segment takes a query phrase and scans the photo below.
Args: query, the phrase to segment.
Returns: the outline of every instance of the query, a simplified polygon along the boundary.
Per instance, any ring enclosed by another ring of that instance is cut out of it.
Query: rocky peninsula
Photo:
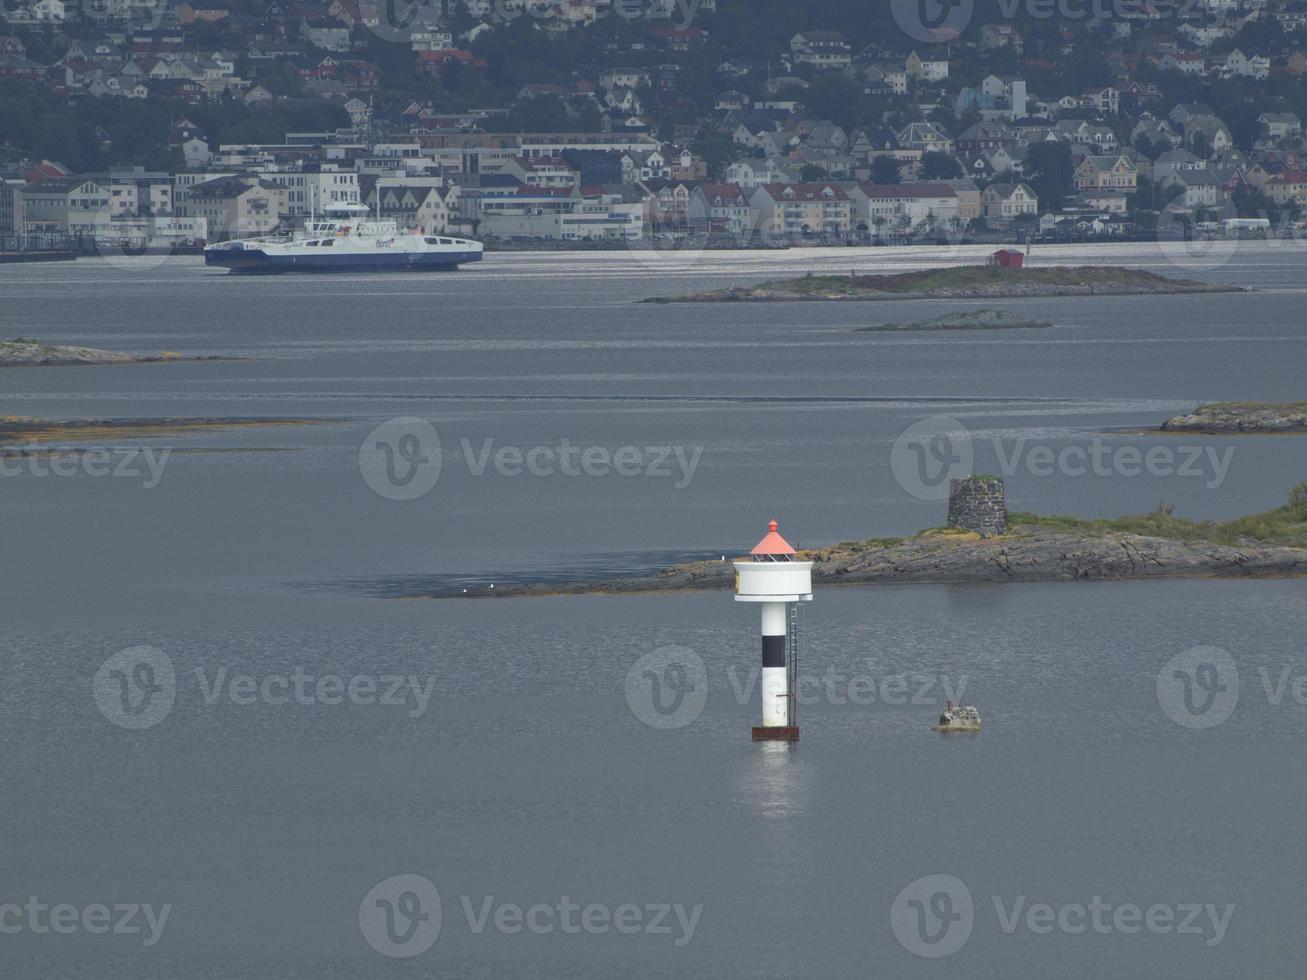
[[[646,299],[646,303],[685,303],[908,300],[919,299],[983,299],[1123,295],[1154,295],[1245,292],[1247,288],[1171,278],[1143,270],[1108,266],[1062,267],[1013,269],[986,265],[954,267],[886,275],[810,275],[753,286]]]
[[[303,418],[172,418],[81,419],[71,420],[43,419],[21,416],[0,416],[0,452],[11,451],[30,443],[66,442],[71,443],[91,442],[108,439],[147,438],[178,434],[280,426],[309,425],[323,420]]]
[[[1213,434],[1262,434],[1307,433],[1307,402],[1277,403],[1231,402],[1199,405],[1193,412],[1173,417],[1160,427],[1165,432]]]
[[[953,313],[914,323],[891,323],[858,328],[858,332],[879,332],[1006,329],[1031,328],[1048,328],[1053,326],[1052,322],[1028,319],[1011,312],[986,309]]]
[[[1307,576],[1307,483],[1297,485],[1284,507],[1227,522],[1200,522],[1177,518],[1166,507],[1142,516],[1097,520],[1018,513],[1004,514],[1003,532],[988,535],[956,527],[929,529],[911,537],[846,542],[799,553],[799,559],[814,561],[813,579],[821,585],[877,585],[1099,581],[1175,578],[1239,578]],[[595,582],[517,585],[502,583],[492,592],[475,590],[464,597],[582,594],[620,594],[731,589],[735,575],[728,559],[673,566],[654,575]]]
[[[20,338],[8,341],[0,341],[0,367],[96,365],[154,363],[193,360],[175,352],[164,352],[154,355],[139,355],[78,346],[48,344],[39,341]]]

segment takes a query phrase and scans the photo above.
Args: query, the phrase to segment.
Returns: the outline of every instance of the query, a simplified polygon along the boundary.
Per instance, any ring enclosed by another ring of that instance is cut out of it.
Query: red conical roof
[[[778,532],[778,524],[777,520],[770,520],[768,532],[752,550],[752,555],[795,555],[795,550]]]

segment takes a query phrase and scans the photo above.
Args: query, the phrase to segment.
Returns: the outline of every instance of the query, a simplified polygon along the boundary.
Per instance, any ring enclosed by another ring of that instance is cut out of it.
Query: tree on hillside
[[[957,159],[950,154],[936,151],[927,151],[922,158],[921,177],[925,180],[942,180],[959,179],[964,176],[963,168]]]
[[[690,145],[692,152],[704,160],[710,176],[717,177],[728,166],[739,159],[742,148],[728,137],[705,130],[700,132]]]
[[[814,78],[803,94],[804,106],[818,119],[827,119],[848,130],[859,124],[861,104],[865,98],[862,86],[843,73],[827,73]]]
[[[1232,201],[1240,218],[1268,218],[1274,226],[1279,228],[1286,219],[1291,222],[1297,219],[1299,212],[1297,204],[1291,200],[1286,206],[1281,207],[1262,191],[1248,184],[1242,184],[1232,192]]]
[[[518,100],[498,122],[495,127],[505,132],[563,132],[570,128],[568,108],[561,98],[549,95],[540,95]]]
[[[1132,212],[1156,212],[1161,210],[1184,191],[1178,183],[1165,186],[1140,175],[1135,192],[1127,195],[1127,207]]]
[[[894,158],[887,155],[881,155],[873,158],[871,174],[873,182],[877,184],[898,184],[901,180],[901,173],[900,164]]]
[[[1075,168],[1070,145],[1063,142],[1046,141],[1033,144],[1028,151],[1025,163],[1026,181],[1037,194],[1042,208],[1047,211],[1061,209],[1066,198],[1074,192],[1074,176]]]

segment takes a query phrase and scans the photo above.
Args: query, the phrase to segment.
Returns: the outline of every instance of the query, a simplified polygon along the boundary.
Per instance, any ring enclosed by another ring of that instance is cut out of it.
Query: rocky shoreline
[[[1292,488],[1285,506],[1225,522],[1200,522],[1176,517],[1165,505],[1150,514],[1106,520],[1007,512],[1001,479],[975,475],[951,480],[947,527],[926,530],[912,537],[846,542],[797,554],[799,559],[813,562],[812,579],[823,585],[878,585],[1106,581],[1171,578],[1243,578],[1307,576],[1307,481]],[[731,589],[736,579],[731,557],[678,565],[653,574],[586,582],[497,583],[499,587],[419,596],[427,598],[507,596],[610,595]]]
[[[908,540],[879,546],[824,549],[799,555],[813,562],[813,582],[822,585],[877,585],[1102,581],[1173,578],[1242,578],[1307,576],[1307,548],[1260,544],[1232,545],[1184,541],[1129,533],[1099,534],[1040,528],[989,538],[949,532],[930,532]],[[494,591],[478,590],[457,596],[461,598],[570,595],[614,595],[691,591],[721,591],[733,588],[734,574],[730,559],[672,567],[655,575],[593,582],[521,585],[498,584]],[[455,597],[452,593],[427,598]]]
[[[1217,403],[1201,405],[1191,412],[1168,419],[1161,427],[1163,432],[1210,434],[1264,434],[1307,433],[1307,402],[1289,403]]]
[[[1005,269],[994,266],[965,266],[889,275],[807,276],[746,287],[734,287],[673,297],[653,297],[641,301],[647,303],[787,302],[800,301],[876,301],[928,299],[997,299],[1082,296],[1232,293],[1249,291],[1243,287],[1174,279],[1146,271],[1106,266]]]
[[[891,323],[858,328],[858,332],[894,332],[917,331],[973,330],[1040,328],[1050,328],[1054,325],[1048,321],[1026,319],[1009,311],[986,310],[951,313],[928,320],[911,323]]]
[[[107,439],[159,437],[174,434],[283,426],[312,425],[324,420],[292,417],[278,418],[189,418],[91,419],[62,420],[33,418],[22,416],[0,416],[0,450],[8,450],[12,447],[34,442],[88,442]]]
[[[20,339],[9,341],[0,341],[0,367],[104,365],[154,363],[217,359],[188,357],[175,352],[162,352],[156,355],[139,355],[78,346],[48,344],[33,340]]]

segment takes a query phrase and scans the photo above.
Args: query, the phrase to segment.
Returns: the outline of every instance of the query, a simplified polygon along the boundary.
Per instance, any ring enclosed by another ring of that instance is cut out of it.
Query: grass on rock
[[[1091,533],[1127,533],[1190,542],[1204,542],[1235,546],[1247,543],[1307,547],[1307,481],[1294,487],[1286,504],[1265,512],[1224,521],[1196,521],[1175,516],[1163,507],[1149,514],[1113,518],[1089,520],[1067,515],[1046,516],[1023,512],[1009,513],[1009,524],[1015,528],[1048,528]]]
[[[1025,283],[1035,285],[1079,287],[1101,287],[1110,285],[1150,283],[1169,284],[1179,281],[1143,270],[1114,267],[1078,267],[1030,268],[1015,270],[987,266],[963,266],[886,275],[809,275],[768,285],[780,286],[797,293],[824,293],[836,290],[854,288],[889,293],[907,293],[925,290],[949,290],[999,284]]]

